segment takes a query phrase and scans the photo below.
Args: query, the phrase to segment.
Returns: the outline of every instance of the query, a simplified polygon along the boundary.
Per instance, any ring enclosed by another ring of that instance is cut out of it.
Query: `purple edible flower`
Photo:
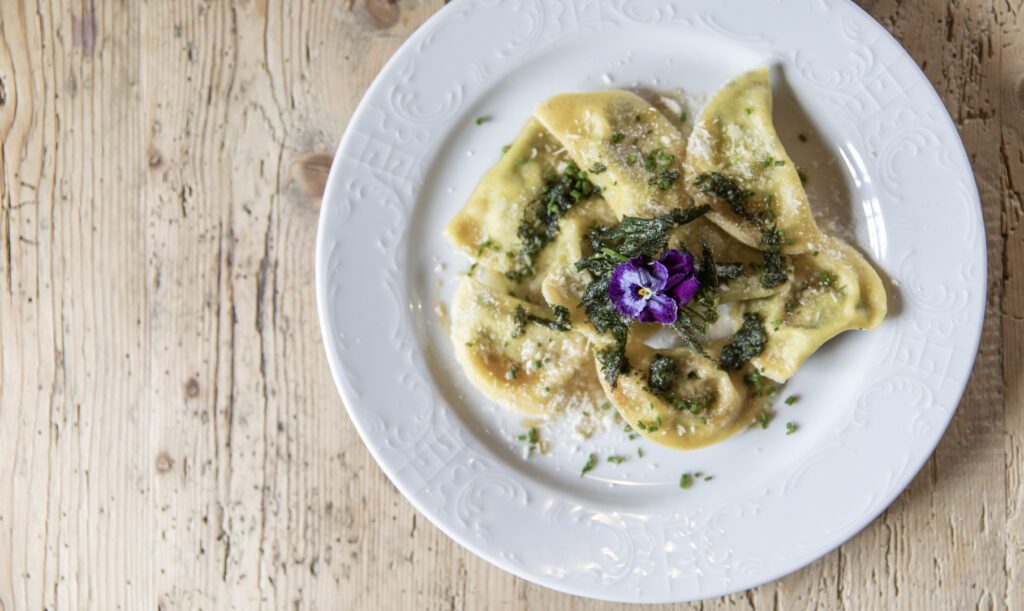
[[[642,322],[656,322],[668,326],[676,321],[678,308],[692,300],[699,287],[699,282],[694,273],[693,259],[690,255],[671,249],[660,256],[658,261],[650,261],[644,256],[636,257],[617,266],[612,275],[608,293],[613,304],[620,313]]]

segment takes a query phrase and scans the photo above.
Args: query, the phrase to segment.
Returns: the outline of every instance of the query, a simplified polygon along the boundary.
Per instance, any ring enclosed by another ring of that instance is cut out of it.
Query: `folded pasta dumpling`
[[[625,350],[632,370],[619,376],[613,389],[602,376],[601,382],[610,401],[634,430],[659,444],[678,449],[696,449],[719,441],[747,427],[757,407],[755,403],[747,401],[747,390],[739,375],[722,371],[714,361],[685,348],[654,350],[640,341],[630,341]]]
[[[542,252],[557,233],[560,219],[578,206],[600,196],[585,172],[579,169],[565,153],[561,146],[536,119],[531,118],[515,141],[478,184],[467,203],[447,225],[446,234],[449,240],[465,254],[475,259],[479,265],[504,273],[518,282],[537,275],[536,263]]]
[[[713,206],[709,218],[748,246],[769,250],[781,248],[784,253],[800,253],[810,251],[820,235],[797,169],[785,151],[772,122],[772,100],[768,69],[762,68],[742,75],[720,89],[703,111],[688,140],[685,184],[695,201]]]
[[[754,313],[760,315],[768,335],[768,340],[762,353],[751,359],[751,364],[760,369],[763,375],[778,382],[785,382],[810,355],[828,340],[846,330],[874,328],[880,324],[887,311],[886,293],[878,274],[860,253],[839,238],[824,236],[820,241],[820,249],[811,253],[793,256],[794,272],[783,291],[770,298],[740,303],[739,314]]]
[[[598,186],[617,215],[649,217],[659,215],[680,207],[689,207],[690,199],[682,183],[682,164],[685,154],[685,142],[678,129],[659,111],[637,95],[627,91],[614,90],[593,93],[563,94],[545,101],[535,111],[535,116],[565,148],[578,165],[590,172],[590,179]]]
[[[451,329],[456,358],[473,384],[492,400],[528,415],[545,415],[566,409],[591,407],[599,404],[605,399],[593,363],[592,351],[586,337],[570,330],[557,330],[555,316],[545,308],[515,298],[468,277],[461,279],[451,303]]]

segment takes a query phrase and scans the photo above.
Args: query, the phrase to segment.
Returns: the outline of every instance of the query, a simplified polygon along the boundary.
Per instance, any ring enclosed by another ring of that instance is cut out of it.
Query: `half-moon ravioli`
[[[804,361],[828,340],[846,330],[875,328],[884,319],[887,309],[886,293],[878,274],[860,253],[839,238],[825,236],[819,240],[821,247],[813,253],[793,256],[794,274],[782,292],[770,298],[743,302],[738,313],[754,312],[761,316],[768,334],[768,341],[763,352],[751,360],[752,365],[761,369],[762,374],[778,382],[784,382],[793,375]]]
[[[688,140],[686,166],[686,186],[695,201],[713,206],[709,218],[737,239],[752,247],[765,249],[764,232],[768,224],[782,231],[781,250],[786,253],[799,253],[811,250],[811,245],[820,235],[797,170],[778,137],[772,121],[772,100],[768,68],[762,68],[741,75],[720,89],[703,111]],[[736,186],[724,181],[736,181]]]
[[[593,93],[562,94],[546,101],[535,109],[535,116],[565,148],[580,167],[590,171],[590,179],[600,187],[605,197],[618,216],[656,216],[677,208],[690,206],[690,199],[682,183],[683,163],[686,143],[678,129],[658,110],[640,97],[628,91],[611,90]]]
[[[569,159],[558,142],[536,119],[530,118],[511,146],[484,176],[465,205],[447,225],[446,234],[450,241],[466,255],[477,260],[479,264],[503,273],[515,269],[517,262],[515,255],[520,249],[521,241],[517,234],[519,223],[543,191],[549,176],[556,173]]]
[[[747,427],[758,407],[757,402],[747,401],[748,392],[739,374],[730,374],[721,370],[715,361],[701,356],[687,348],[655,350],[638,341],[631,341],[625,349],[631,368],[630,372],[620,375],[614,390],[601,376],[601,382],[608,397],[619,413],[633,429],[655,442],[676,449],[696,449],[722,440]],[[660,370],[664,373],[666,369],[674,371],[669,383],[655,392],[658,381],[651,370]]]
[[[492,400],[528,415],[544,415],[567,409],[595,406],[603,402],[604,397],[593,362],[592,350],[586,337],[578,333],[553,329],[534,320],[552,320],[552,314],[545,308],[512,297],[484,284],[467,277],[462,279],[451,302],[451,325],[455,356],[472,383]]]

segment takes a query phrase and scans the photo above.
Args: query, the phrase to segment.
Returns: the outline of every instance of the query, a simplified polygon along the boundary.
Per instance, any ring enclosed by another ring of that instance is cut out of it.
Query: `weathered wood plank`
[[[622,607],[552,593],[495,569],[454,544],[413,510],[379,471],[344,414],[322,355],[314,298],[312,245],[323,186],[333,149],[363,92],[400,42],[441,5],[441,0],[377,0],[96,3],[88,0],[0,1],[0,580],[0,610],[54,608],[618,609]],[[989,240],[990,292],[983,344],[967,395],[938,451],[907,492],[865,532],[810,567],[750,592],[683,608],[722,609],[811,608],[1019,608],[1024,606],[1024,395],[1019,374],[1024,364],[1024,228],[1024,9],[1020,0],[903,1],[867,0],[860,3],[901,40],[938,89],[965,139],[981,192]]]

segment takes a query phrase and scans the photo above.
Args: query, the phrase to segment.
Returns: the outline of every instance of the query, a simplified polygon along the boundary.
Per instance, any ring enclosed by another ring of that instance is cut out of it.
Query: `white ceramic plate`
[[[323,204],[317,246],[317,284],[322,332],[331,368],[352,420],[373,456],[403,494],[440,529],[483,558],[521,577],[565,592],[609,600],[644,602],[680,601],[722,595],[778,578],[820,557],[866,526],[905,488],[936,446],[959,401],[977,349],[985,301],[986,260],[980,206],[968,159],[944,107],[915,63],[878,24],[847,0],[785,1],[459,0],[442,9],[408,40],[378,76],[353,117],[333,163]],[[794,406],[778,403],[779,414],[768,430],[752,429],[714,447],[687,453],[670,451],[615,431],[584,444],[556,443],[552,454],[524,459],[515,435],[524,431],[519,419],[490,403],[464,380],[435,309],[468,265],[442,238],[442,229],[539,102],[555,93],[621,87],[672,88],[707,94],[748,68],[772,64],[777,127],[794,161],[808,170],[810,199],[820,220],[854,241],[882,271],[891,296],[888,320],[876,331],[844,334],[815,354],[784,391],[802,397]],[[578,475],[590,451],[631,456],[619,466],[602,462],[586,479]],[[698,470],[716,476],[685,491],[678,487],[679,474]],[[786,421],[799,423],[799,432],[786,436]]]

